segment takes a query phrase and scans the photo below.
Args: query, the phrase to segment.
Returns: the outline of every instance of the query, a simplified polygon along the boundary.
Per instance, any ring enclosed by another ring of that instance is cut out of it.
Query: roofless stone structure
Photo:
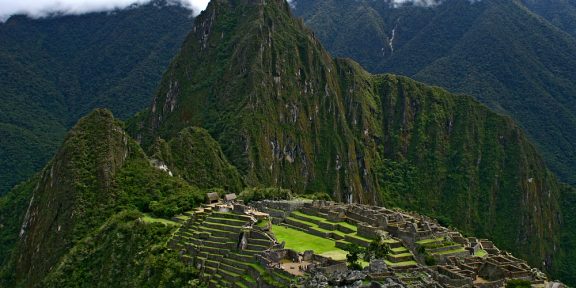
[[[499,249],[489,240],[465,237],[457,231],[441,226],[436,220],[413,213],[380,207],[324,201],[262,201],[253,203],[249,206],[235,200],[235,195],[228,194],[221,200],[213,195],[207,198],[215,201],[187,214],[188,218],[169,243],[170,248],[180,251],[182,260],[198,269],[210,287],[476,287],[488,288],[503,287],[510,280],[515,279],[528,281],[535,287],[561,287],[563,284],[550,282],[544,273],[506,252]],[[373,242],[384,243],[390,250],[384,257],[365,262],[361,270],[351,270],[347,265],[345,248],[352,244],[369,248]]]

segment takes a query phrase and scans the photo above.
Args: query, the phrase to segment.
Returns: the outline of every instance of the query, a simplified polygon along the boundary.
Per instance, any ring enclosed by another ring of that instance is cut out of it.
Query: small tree
[[[382,259],[386,257],[390,252],[391,250],[388,244],[384,243],[385,242],[381,239],[377,240],[375,240],[371,242],[367,250],[365,251],[364,256],[364,260],[368,262],[372,260],[373,259]]]
[[[366,249],[355,244],[348,244],[342,249],[348,252],[346,256],[348,267],[353,270],[361,270],[362,268],[361,264],[358,262],[360,258],[360,256],[365,254],[366,253]]]

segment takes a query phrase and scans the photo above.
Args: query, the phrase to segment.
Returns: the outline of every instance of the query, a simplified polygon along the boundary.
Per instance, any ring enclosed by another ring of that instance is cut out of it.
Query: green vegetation
[[[348,252],[346,259],[350,268],[354,270],[362,270],[366,265],[366,263],[370,263],[371,260],[376,259],[384,259],[393,251],[384,241],[380,240],[373,240],[368,247],[363,247],[356,244],[348,244],[342,249]],[[394,254],[399,257],[406,256],[412,256],[412,253],[406,253],[402,254]],[[395,266],[399,266],[395,263],[391,263],[387,265]],[[405,247],[404,250],[407,251]]]
[[[269,200],[288,200],[292,199],[292,193],[289,189],[275,188],[262,188],[252,187],[244,189],[240,194],[239,198],[243,200],[247,203],[254,201],[259,201],[268,199]]]
[[[284,226],[274,225],[272,227],[272,231],[276,237],[281,242],[286,240],[286,248],[301,252],[311,250],[320,255],[329,256],[336,260],[340,260],[345,259],[346,251],[335,247],[335,242],[332,240],[317,236]]]
[[[175,5],[166,5],[165,0],[156,0],[149,4],[110,13],[93,13],[82,15],[31,19],[24,16],[15,16],[0,24],[0,120],[0,134],[3,140],[0,144],[0,195],[5,194],[15,185],[29,178],[47,163],[62,143],[67,130],[81,117],[98,107],[106,107],[122,118],[126,118],[148,105],[165,69],[185,38],[192,24],[189,10]]]
[[[15,212],[0,216],[2,221],[19,220],[18,226],[10,223],[6,232],[0,231],[2,245],[13,251],[2,279],[4,286],[34,286],[42,283],[80,286],[99,277],[92,274],[74,276],[77,284],[61,279],[74,267],[98,266],[86,258],[93,253],[128,248],[131,243],[158,242],[173,226],[130,219],[107,231],[123,231],[124,224],[156,227],[136,235],[99,233],[98,229],[119,213],[147,213],[154,217],[168,217],[188,210],[203,200],[202,189],[221,184],[232,190],[248,186],[281,188],[250,188],[241,193],[244,200],[291,198],[291,190],[299,195],[330,190],[334,200],[381,204],[414,210],[446,220],[466,233],[492,237],[499,246],[540,265],[543,259],[551,259],[548,269],[570,276],[576,227],[574,220],[574,190],[559,184],[520,129],[509,119],[492,112],[469,97],[451,94],[446,91],[394,75],[371,75],[351,60],[333,60],[301,22],[290,17],[288,3],[280,0],[273,0],[264,5],[254,5],[253,1],[215,1],[196,19],[205,29],[195,29],[166,73],[151,107],[131,120],[128,126],[134,138],[142,141],[143,149],[127,135],[109,111],[99,110],[82,119],[68,135],[57,155],[37,178],[6,198],[16,204],[0,202],[0,208],[17,207]],[[181,271],[176,263],[148,250],[142,254],[94,254],[95,260],[105,262],[118,255],[112,270],[102,273],[123,283],[115,267],[132,264],[127,275],[155,278],[152,282],[161,286],[172,279],[181,284],[192,278],[193,271]],[[289,228],[277,227],[275,232],[296,250],[311,249],[321,254],[345,257],[346,252],[335,247],[336,242]],[[343,234],[318,227],[315,219],[299,220],[295,214],[290,220],[310,227],[311,232]],[[203,232],[228,233],[213,227],[231,228],[225,224],[212,223],[211,228],[201,227]],[[353,233],[345,238],[367,245],[373,241]],[[157,278],[148,267],[173,267]],[[162,260],[144,260],[132,261],[125,257],[142,257],[155,254]],[[158,161],[166,162],[175,175],[154,167]],[[35,216],[22,222],[28,206]],[[87,237],[96,237],[105,247],[99,247]],[[388,265],[415,265],[413,260]],[[15,236],[21,226],[25,237]],[[406,255],[403,250],[394,250],[394,255]]]
[[[143,221],[146,223],[160,223],[168,225],[179,225],[178,223],[171,220],[169,220],[162,218],[158,218],[152,217],[148,215],[144,215],[142,218],[142,222]]]
[[[425,85],[404,77],[389,75],[371,75],[351,60],[333,59],[301,22],[290,17],[287,4],[279,0],[273,0],[271,5],[259,6],[241,0],[232,10],[226,1],[212,2],[206,13],[197,18],[199,25],[210,25],[210,34],[199,28],[192,33],[166,73],[152,105],[131,122],[130,131],[149,149],[159,137],[169,142],[188,126],[204,127],[219,144],[226,158],[236,167],[248,186],[286,188],[298,195],[330,190],[333,200],[378,204],[417,211],[441,220],[469,234],[492,238],[498,246],[527,259],[532,265],[542,265],[542,260],[555,258],[554,246],[571,246],[560,240],[561,227],[569,215],[556,217],[560,207],[560,185],[520,128],[511,119],[493,112],[470,97],[452,94],[442,89]],[[415,65],[425,63],[441,51],[427,46],[428,54],[402,58]],[[467,12],[457,16],[463,20],[477,12],[464,9],[470,3],[458,0],[457,8]],[[440,41],[458,42],[443,33],[430,33],[423,36],[436,35]],[[482,1],[473,7],[483,10],[490,1]],[[436,12],[431,9],[419,13],[426,17]],[[342,1],[354,12],[356,3]],[[515,18],[518,10],[507,2],[503,7],[513,9]],[[509,51],[498,46],[483,51]],[[423,10],[413,7],[401,11]],[[468,26],[477,22],[466,20]],[[498,22],[510,18],[501,16]],[[498,71],[510,71],[505,66]],[[477,75],[471,72],[457,75]],[[402,32],[399,37],[410,37]]]
[[[508,280],[510,281],[506,282],[506,288],[527,288],[532,287],[531,282],[526,280]]]
[[[425,256],[424,260],[425,258],[425,264],[429,266],[433,266],[437,264],[436,259],[431,255],[425,255],[424,258]]]
[[[474,255],[474,256],[483,257],[484,257],[488,255],[488,252],[482,249],[478,250]]]
[[[195,127],[188,127],[179,132],[177,136],[166,143],[163,139],[158,139],[152,149],[152,158],[161,161],[168,167],[175,176],[179,176],[194,186],[205,189],[217,187],[222,188],[228,193],[232,192],[239,193],[243,187],[242,179],[235,167],[230,164],[224,155],[218,143],[210,135],[206,130]]]
[[[362,266],[360,262],[361,256],[365,253],[365,249],[362,247],[358,245],[354,244],[349,244],[345,246],[343,250],[344,250],[348,253],[346,256],[346,260],[348,264],[349,269],[356,270],[362,270]]]
[[[512,1],[502,2],[489,0],[473,3],[462,1],[446,1],[432,8],[423,8],[415,4],[393,9],[386,1],[353,0],[335,1],[312,1],[302,0],[294,7],[294,14],[299,15],[334,56],[353,58],[373,73],[395,73],[408,76],[430,84],[445,87],[454,92],[469,94],[500,113],[509,115],[519,122],[535,142],[550,167],[565,181],[576,184],[576,156],[573,152],[576,148],[576,78],[572,68],[576,65],[575,51],[576,43],[576,5],[570,1],[555,0],[549,1]],[[403,173],[395,172],[396,176]]]
[[[47,275],[54,272],[49,268],[62,264],[63,259],[75,252],[74,248],[116,214],[124,210],[148,212],[156,216],[168,217],[189,210],[204,199],[201,190],[176,177],[171,177],[167,173],[153,167],[139,146],[123,130],[120,123],[106,110],[97,110],[81,120],[69,133],[63,145],[49,165],[36,177],[15,189],[6,196],[0,199],[0,210],[3,211],[0,224],[7,229],[0,230],[0,235],[4,265],[0,278],[5,287],[17,285],[31,286],[45,280]],[[23,225],[24,216],[27,211],[39,211]],[[71,268],[84,258],[70,256]],[[143,220],[153,220],[141,214],[127,213],[133,217],[137,216]],[[160,245],[164,245],[166,239],[151,238]],[[166,227],[165,233],[168,237],[172,225],[159,224]],[[154,222],[170,223],[165,220],[154,219]],[[37,251],[29,247],[48,247]],[[23,227],[23,238],[17,237]],[[116,249],[127,248],[123,244]],[[8,257],[8,252],[12,252],[12,257]],[[121,262],[127,259],[116,259]],[[69,285],[76,282],[65,282]],[[79,269],[78,277],[82,277]],[[173,274],[165,274],[166,278]]]
[[[94,287],[199,287],[193,280],[197,278],[197,273],[192,266],[187,265],[180,261],[178,253],[167,249],[165,245],[174,230],[174,226],[155,223],[142,222],[138,220],[144,218],[142,214],[132,211],[126,211],[113,216],[102,226],[76,244],[42,282],[41,287],[74,287],[87,285]]]

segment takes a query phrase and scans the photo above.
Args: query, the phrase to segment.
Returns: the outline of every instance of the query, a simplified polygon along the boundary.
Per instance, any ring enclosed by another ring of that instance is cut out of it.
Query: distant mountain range
[[[515,119],[535,142],[549,165],[565,182],[576,183],[576,52],[576,1],[554,0],[543,1],[533,0],[517,1],[488,0],[476,1],[460,0],[444,1],[441,5],[430,7],[409,5],[392,8],[389,1],[349,0],[326,0],[322,1],[298,0],[294,2],[294,11],[315,33],[331,53],[340,57],[351,57],[372,72],[386,72],[402,74],[430,84],[445,87],[454,92],[470,94],[498,112],[509,115]]]
[[[109,13],[94,13],[78,16],[66,16],[42,19],[31,19],[24,16],[13,16],[0,26],[0,195],[38,171],[53,154],[61,143],[67,130],[82,116],[97,107],[105,107],[114,111],[119,118],[126,118],[147,106],[168,63],[178,50],[185,36],[191,28],[193,21],[190,10],[161,1],[155,1],[149,4]]]

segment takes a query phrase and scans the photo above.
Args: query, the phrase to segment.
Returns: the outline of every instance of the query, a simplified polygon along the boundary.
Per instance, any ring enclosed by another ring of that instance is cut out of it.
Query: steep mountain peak
[[[20,233],[20,247],[16,265],[16,275],[26,280],[29,285],[37,282],[56,264],[59,259],[71,246],[75,239],[74,235],[82,235],[80,231],[93,227],[107,216],[104,208],[112,202],[115,196],[111,192],[112,178],[124,163],[130,152],[128,141],[129,137],[108,110],[98,109],[82,119],[78,123],[69,133],[57,154],[41,174],[41,178],[33,192]]]
[[[292,18],[286,1],[215,1],[196,20],[193,30],[167,71],[149,110],[143,114],[139,136],[147,150],[160,138],[170,143],[184,129],[191,126],[203,127],[219,143],[226,157],[239,171],[248,186],[279,186],[299,192],[327,192],[340,201],[397,206],[445,217],[459,228],[480,235],[494,235],[498,244],[528,258],[533,264],[547,258],[546,265],[550,267],[561,220],[553,216],[558,206],[559,186],[521,130],[510,120],[492,112],[469,97],[451,94],[444,90],[392,75],[371,75],[352,60],[332,59],[313,34],[299,20]],[[172,169],[185,176],[189,168],[174,163]],[[505,226],[497,222],[503,218],[510,219]],[[467,217],[462,217],[461,211],[468,211]]]

